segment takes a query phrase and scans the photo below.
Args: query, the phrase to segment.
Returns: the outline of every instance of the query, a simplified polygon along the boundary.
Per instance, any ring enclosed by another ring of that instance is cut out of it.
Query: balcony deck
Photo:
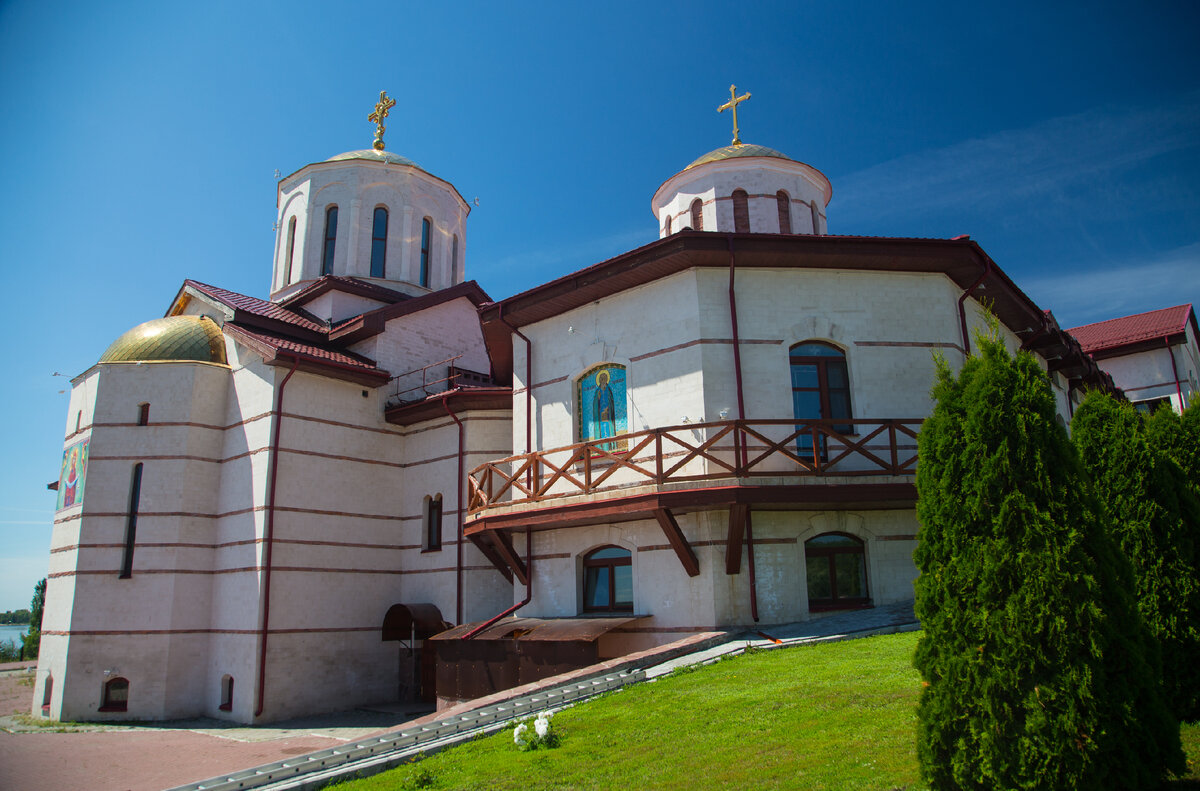
[[[687,493],[739,487],[754,489],[779,486],[790,492],[800,487],[860,487],[866,484],[912,484],[916,466],[919,419],[787,420],[732,420],[663,427],[514,456],[482,464],[469,473],[468,531],[496,518],[552,509],[569,509],[605,502],[668,495],[671,501],[686,503]]]

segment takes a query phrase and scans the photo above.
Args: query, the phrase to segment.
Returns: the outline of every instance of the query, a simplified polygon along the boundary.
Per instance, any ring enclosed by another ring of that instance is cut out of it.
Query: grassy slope
[[[563,742],[557,749],[521,753],[513,746],[510,729],[373,778],[338,786],[338,791],[358,791],[423,787],[460,789],[757,788],[862,789],[922,788],[915,757],[915,704],[920,679],[910,665],[917,634],[912,633],[816,646],[761,652],[634,687],[559,713],[552,721]],[[1200,725],[1184,728],[1185,747],[1192,757],[1200,756]],[[1191,764],[1192,780],[1175,783],[1176,788],[1200,788],[1197,765]]]

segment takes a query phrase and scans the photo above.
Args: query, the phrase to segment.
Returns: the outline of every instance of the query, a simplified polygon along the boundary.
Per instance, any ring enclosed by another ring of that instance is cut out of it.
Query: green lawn
[[[520,752],[513,745],[511,728],[384,774],[337,786],[338,791],[420,788],[471,789],[680,789],[725,788],[922,789],[915,757],[915,703],[920,681],[910,662],[918,635],[910,633],[821,645],[759,652],[626,689],[558,713],[552,722],[562,741],[557,749]],[[1192,757],[1200,757],[1200,726],[1184,727],[1185,748]],[[1173,784],[1174,788],[1200,788],[1200,775],[1193,760],[1191,779]]]

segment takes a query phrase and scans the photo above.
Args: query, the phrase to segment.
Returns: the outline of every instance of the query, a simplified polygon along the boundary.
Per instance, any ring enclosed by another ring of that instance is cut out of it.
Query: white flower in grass
[[[521,723],[514,728],[513,736],[514,742],[517,746],[521,747],[525,746],[526,742],[525,733],[527,729],[527,724]]]
[[[535,732],[539,738],[544,739],[548,736],[550,729],[549,717],[543,713],[536,718],[534,725]]]

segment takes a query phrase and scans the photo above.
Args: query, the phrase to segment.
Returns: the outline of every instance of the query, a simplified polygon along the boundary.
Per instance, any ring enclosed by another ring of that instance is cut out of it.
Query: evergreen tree
[[[921,573],[916,583],[916,609],[924,629],[914,660],[925,681],[919,703],[918,755],[923,777],[935,789],[1134,789],[1154,787],[1167,773],[1184,770],[1178,727],[1163,699],[1158,655],[1133,602],[1131,569],[1110,535],[1065,431],[1057,423],[1049,381],[1030,355],[1009,356],[993,327],[991,336],[978,338],[980,356],[969,358],[956,378],[942,360],[933,392],[937,405],[920,432],[917,478],[920,543],[914,555]]]
[[[1169,408],[1157,408],[1147,420],[1147,436],[1150,444],[1175,461],[1181,468],[1195,494],[1200,497],[1200,399],[1193,398],[1191,405],[1186,408],[1181,415]]]
[[[1098,392],[1089,393],[1072,420],[1072,438],[1080,458],[1109,517],[1114,535],[1133,567],[1138,608],[1161,648],[1164,686],[1176,718],[1191,721],[1200,719],[1200,559],[1197,555],[1197,540],[1200,536],[1200,504],[1177,463],[1152,445],[1142,417],[1132,404]],[[1161,428],[1169,427],[1173,411],[1164,407],[1157,421]]]

